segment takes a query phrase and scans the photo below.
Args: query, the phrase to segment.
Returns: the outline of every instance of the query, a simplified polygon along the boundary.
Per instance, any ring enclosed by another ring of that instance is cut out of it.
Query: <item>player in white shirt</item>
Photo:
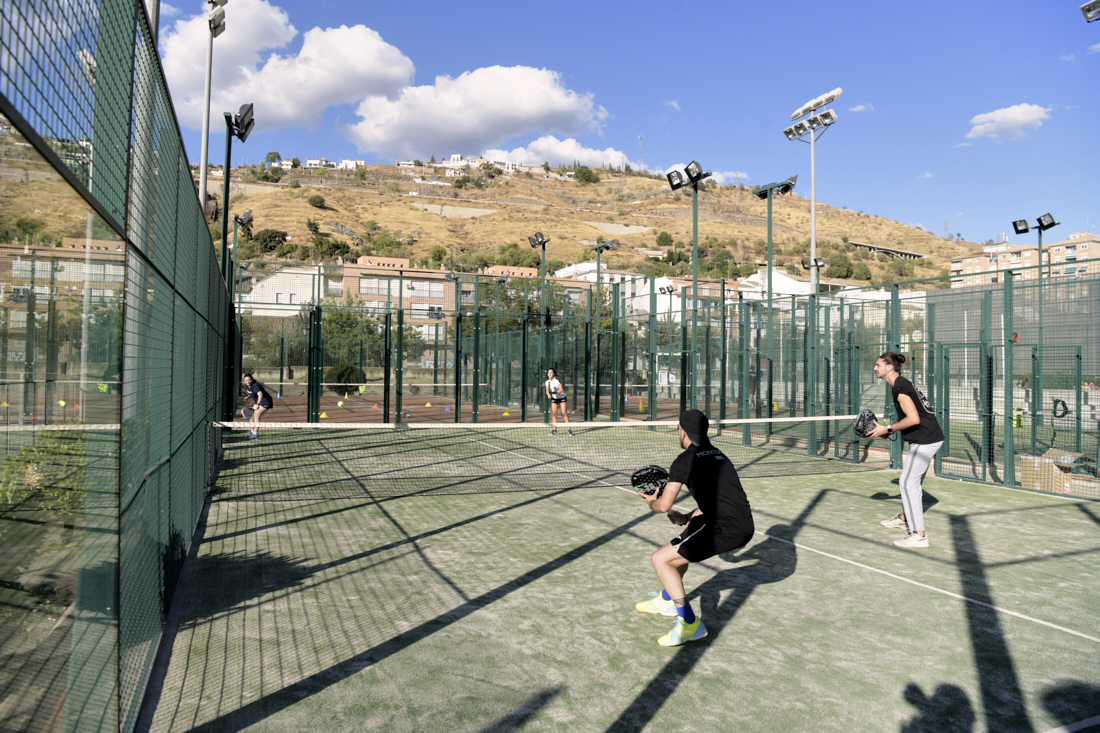
[[[546,392],[550,402],[552,429],[551,435],[557,435],[557,410],[560,410],[563,419],[567,426],[569,422],[567,411],[567,396],[562,383],[556,375],[556,369],[550,368],[547,373],[548,378],[545,383]],[[567,428],[567,434],[573,436],[571,429]]]

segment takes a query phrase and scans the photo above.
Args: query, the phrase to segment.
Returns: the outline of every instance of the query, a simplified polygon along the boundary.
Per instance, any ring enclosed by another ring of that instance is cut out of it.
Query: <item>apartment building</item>
[[[1018,271],[1016,277],[1023,280],[1038,279],[1039,254],[1037,245],[1013,245],[1003,242],[984,247],[982,253],[953,259],[950,270],[953,288],[958,288],[1002,282],[1006,270]],[[1077,276],[1100,270],[1097,263],[1077,263],[1100,256],[1100,237],[1086,232],[1075,232],[1065,240],[1044,244],[1042,264],[1048,265],[1043,272],[1044,277]]]

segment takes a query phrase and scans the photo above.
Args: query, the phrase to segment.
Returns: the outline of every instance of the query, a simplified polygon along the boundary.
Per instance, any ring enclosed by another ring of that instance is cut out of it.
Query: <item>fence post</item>
[[[741,401],[739,418],[748,419],[750,415],[750,393],[752,382],[752,356],[751,352],[752,344],[752,305],[744,301],[743,294],[739,293],[740,329],[740,353],[741,367],[740,374],[741,384],[740,397]],[[742,426],[742,443],[746,446],[751,445],[751,434],[748,422],[744,422]]]
[[[454,337],[455,341],[453,362],[454,366],[454,422],[461,422],[461,396],[463,366],[461,349],[462,333],[462,314],[458,303],[456,302]],[[456,292],[460,287],[460,283],[456,282]]]
[[[384,319],[385,332],[384,337],[383,366],[383,423],[390,423],[390,400],[392,345],[392,313],[387,309]]]
[[[590,379],[591,369],[592,321],[590,316],[585,322],[584,369],[584,419],[586,422],[592,420],[592,401],[590,392],[591,378]],[[591,314],[591,308],[589,308],[589,314]]]
[[[1004,433],[1003,468],[1003,481],[1006,486],[1014,487],[1016,483],[1015,470],[1014,428],[1013,420],[1014,406],[1014,357],[1012,336],[1014,329],[1014,293],[1013,286],[1014,272],[1006,269],[1004,276],[1002,308],[1003,316],[1003,381],[1004,385],[1003,410]]]
[[[657,277],[649,277],[650,286],[649,303],[648,338],[647,385],[648,419],[654,422],[657,418],[656,404],[657,392],[657,361],[656,357],[657,341],[656,329],[657,325],[657,302],[655,281]]]
[[[728,371],[727,358],[728,360],[727,327],[726,323],[727,311],[725,287],[725,278],[720,281],[721,294],[720,327],[720,357],[719,412],[718,416],[719,426],[717,433],[721,434],[721,420],[725,419],[726,415],[727,389],[726,383]]]
[[[679,411],[677,418],[687,409],[687,390],[689,366],[686,300],[681,289],[681,314],[680,329],[681,333],[680,356],[680,388]]]
[[[528,364],[527,360],[528,344],[528,335],[529,321],[525,311],[525,315],[522,321],[521,344],[521,387],[520,392],[521,422],[525,423],[527,421],[528,407],[528,397],[527,393],[528,385]]]
[[[472,412],[472,422],[476,424],[479,420],[480,389],[481,379],[481,359],[480,352],[481,330],[481,314],[479,309],[475,309],[474,313],[473,340],[473,352],[472,356],[473,368],[471,396]],[[478,288],[475,283],[475,293]]]
[[[811,293],[806,301],[805,316],[806,323],[805,330],[806,336],[805,341],[806,365],[804,369],[804,412],[807,417],[813,417],[816,413],[815,399],[816,394],[817,348],[818,337],[817,306],[817,294]],[[807,445],[808,455],[813,456],[817,454],[816,435],[816,423],[811,420],[807,427]]]
[[[396,383],[395,396],[396,400],[395,407],[395,423],[401,423],[403,415],[403,373],[404,351],[403,322],[403,309],[397,310],[397,323],[395,357],[396,357],[395,370]]]
[[[891,297],[887,333],[888,349],[899,354],[901,350],[900,338],[901,328],[901,311],[899,287],[896,283],[891,285]],[[890,442],[891,468],[896,469],[902,468],[903,462],[903,447],[900,435]],[[893,407],[892,393],[889,385],[885,385],[887,413],[893,416],[891,422],[899,420],[902,416],[897,414]]]

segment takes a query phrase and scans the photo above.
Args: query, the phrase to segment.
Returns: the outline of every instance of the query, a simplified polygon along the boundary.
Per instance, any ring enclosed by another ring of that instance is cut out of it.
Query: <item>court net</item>
[[[248,423],[212,423],[211,430],[223,431],[223,454],[213,495],[215,500],[278,501],[381,498],[526,491],[550,491],[602,487],[629,487],[631,472],[645,464],[669,466],[680,452],[676,421],[638,422],[558,424],[555,435],[546,424],[321,424],[303,423],[261,424],[258,439],[249,439]],[[888,449],[855,438],[851,430],[852,415],[817,418],[785,418],[725,421],[711,427],[710,440],[732,460],[743,478],[786,477],[801,481],[818,474],[873,470],[889,467]]]

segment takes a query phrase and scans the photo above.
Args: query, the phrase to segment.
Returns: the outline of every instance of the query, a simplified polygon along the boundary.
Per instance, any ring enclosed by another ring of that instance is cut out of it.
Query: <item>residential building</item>
[[[320,278],[320,298],[342,297],[344,290],[342,280],[325,275],[322,267],[311,266],[285,268],[265,278],[254,281],[250,292],[241,295],[243,314],[262,316],[280,316],[291,315],[302,307],[315,301],[318,294],[318,278]]]
[[[1011,245],[1004,242],[984,247],[983,253],[952,259],[950,269],[952,288],[958,288],[1003,282],[1003,272],[1007,270],[1018,271],[1017,277],[1022,280],[1038,279],[1039,254],[1037,245]],[[1100,257],[1100,236],[1087,232],[1075,232],[1065,240],[1044,244],[1042,264],[1047,265],[1043,273],[1044,277],[1053,277],[1075,276],[1100,271],[1100,263],[1081,262],[1094,257]]]
[[[277,165],[285,170],[291,170],[294,166],[293,160],[289,159],[284,159],[275,164]]]
[[[309,158],[302,167],[305,168],[326,168],[334,164],[324,158]]]
[[[335,167],[342,170],[354,170],[360,167],[365,167],[365,160],[342,159]]]

